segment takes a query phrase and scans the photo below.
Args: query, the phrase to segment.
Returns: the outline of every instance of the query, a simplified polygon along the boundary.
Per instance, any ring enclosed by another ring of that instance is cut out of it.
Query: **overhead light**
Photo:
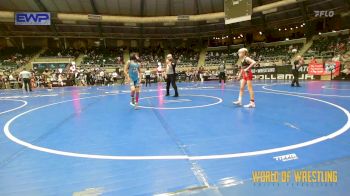
[[[233,38],[236,39],[236,37]]]
[[[298,26],[294,27],[297,29],[298,29]]]
[[[348,12],[341,13],[340,15],[341,17],[345,17],[350,15],[350,14],[349,10]]]
[[[206,23],[217,23],[221,21],[217,19],[210,19],[212,20],[207,20]],[[174,25],[176,24],[174,23],[173,23]]]
[[[288,38],[284,39],[287,41],[290,39]]]
[[[162,24],[165,26],[174,26],[176,24],[173,22],[166,22]]]
[[[64,24],[76,24],[77,22],[76,21],[62,20],[61,22]]]
[[[281,31],[280,27],[278,30]]]
[[[306,23],[303,23],[303,27],[305,24]]]
[[[134,27],[138,25],[136,23],[128,22],[123,24],[126,26],[129,26]]]
[[[240,35],[243,39],[243,35],[241,34]]]
[[[293,28],[290,28],[290,30],[293,30]]]
[[[262,35],[262,32],[260,30],[259,34]]]
[[[271,8],[273,9],[266,10],[261,13],[265,15],[268,14],[273,13],[278,11],[277,8]]]
[[[300,27],[303,27],[303,25],[300,25]]]
[[[320,35],[323,33],[319,32],[319,36]]]
[[[283,29],[286,31],[287,31],[287,28]]]
[[[90,14],[88,14],[88,19],[92,21],[101,21],[102,19],[102,15]]]

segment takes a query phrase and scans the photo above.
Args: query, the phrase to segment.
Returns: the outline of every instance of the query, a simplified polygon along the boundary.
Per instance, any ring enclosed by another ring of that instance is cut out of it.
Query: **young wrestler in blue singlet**
[[[130,61],[127,62],[124,68],[124,72],[127,80],[130,84],[131,88],[131,100],[132,106],[133,104],[136,110],[138,106],[140,87],[140,71],[139,56],[135,53],[130,56]],[[136,98],[135,96],[136,93]]]

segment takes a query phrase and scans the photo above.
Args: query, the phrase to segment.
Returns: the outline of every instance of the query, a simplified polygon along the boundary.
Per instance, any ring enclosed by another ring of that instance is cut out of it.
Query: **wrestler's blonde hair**
[[[238,50],[238,53],[244,52],[246,54],[244,55],[248,55],[248,49],[246,48],[242,48]]]

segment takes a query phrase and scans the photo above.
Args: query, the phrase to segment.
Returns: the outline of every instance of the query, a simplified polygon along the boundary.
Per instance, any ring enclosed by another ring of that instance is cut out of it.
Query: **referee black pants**
[[[297,87],[301,86],[299,84],[299,71],[297,70],[293,70],[292,74],[293,72],[293,78],[291,86],[295,86],[295,83]]]
[[[178,91],[176,83],[176,75],[174,74],[167,74],[166,87],[166,91],[167,95],[169,95],[170,85],[171,84],[174,89],[175,93],[175,96],[178,96]]]
[[[150,87],[151,85],[151,76],[150,75],[146,75],[145,80],[146,84],[146,88],[147,86],[148,83]]]
[[[29,91],[33,91],[32,90],[30,82],[30,79],[28,78],[23,78],[23,84],[26,91],[28,91],[28,89],[29,87]]]
[[[220,84],[222,80],[223,80],[225,84],[226,80],[225,72],[220,72],[219,75],[219,82]]]

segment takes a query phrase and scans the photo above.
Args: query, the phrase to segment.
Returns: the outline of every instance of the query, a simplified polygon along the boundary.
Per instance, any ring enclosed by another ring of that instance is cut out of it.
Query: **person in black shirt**
[[[175,93],[174,97],[179,97],[178,90],[176,83],[176,70],[175,72],[176,63],[175,63],[173,58],[171,54],[169,54],[167,55],[166,64],[166,96],[169,96],[170,84],[172,84],[172,86],[174,89]]]
[[[293,88],[295,85],[295,83],[297,87],[300,87],[299,80],[299,71],[300,65],[301,67],[304,63],[304,59],[300,56],[297,56],[294,62],[293,61],[292,69],[293,79],[291,85]]]

